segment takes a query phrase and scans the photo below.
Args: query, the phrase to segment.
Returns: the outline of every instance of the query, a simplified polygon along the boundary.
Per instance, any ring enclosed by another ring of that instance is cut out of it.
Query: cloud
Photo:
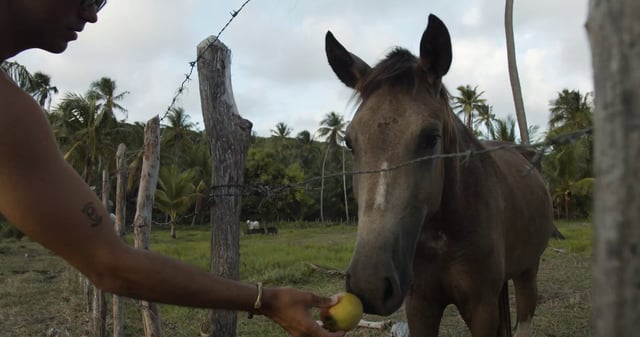
[[[317,1],[284,0],[278,2],[252,1],[234,19],[220,39],[232,50],[232,79],[235,98],[241,115],[253,122],[255,132],[266,137],[277,122],[286,122],[296,133],[303,130],[315,131],[326,113],[333,111],[343,114],[348,121],[352,116],[351,91],[338,81],[328,65],[324,53],[324,34],[330,29],[346,48],[373,65],[395,46],[402,46],[416,53],[429,13],[437,14],[447,25],[453,38],[454,62],[445,82],[453,94],[458,85],[477,85],[499,116],[513,113],[513,105],[507,70],[503,20],[504,3],[486,0],[457,0],[455,7],[447,0],[393,2],[385,0]],[[225,1],[187,0],[178,3],[168,0],[111,0],[101,13],[98,25],[88,25],[78,41],[72,42],[67,52],[61,55],[52,55],[39,51],[29,51],[15,58],[33,71],[39,70],[51,75],[53,83],[63,92],[85,92],[91,82],[105,75],[116,80],[119,90],[132,92],[121,104],[128,108],[130,121],[144,121],[156,114],[165,112],[196,55],[196,45],[209,36],[217,33],[244,0]],[[527,113],[532,124],[546,125],[549,101],[563,88],[592,90],[589,51],[583,24],[586,17],[586,0],[541,0],[536,2],[516,2],[514,15],[517,54]],[[177,102],[202,126],[197,71]]]

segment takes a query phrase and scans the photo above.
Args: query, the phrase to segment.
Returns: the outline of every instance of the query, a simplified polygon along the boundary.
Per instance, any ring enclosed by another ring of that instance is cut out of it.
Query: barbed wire
[[[285,184],[276,187],[272,187],[262,184],[251,185],[229,184],[212,185],[208,200],[213,201],[214,197],[259,195],[264,197],[259,206],[261,206],[267,199],[292,189],[298,189],[302,188],[309,189],[312,184],[325,179],[343,176],[349,176],[369,174],[374,174],[392,171],[419,163],[424,161],[441,159],[464,158],[464,163],[474,157],[498,151],[511,149],[526,150],[535,150],[535,154],[530,161],[532,165],[522,172],[523,175],[529,174],[536,164],[540,162],[548,149],[554,146],[571,144],[588,135],[592,135],[592,128],[587,128],[549,138],[545,140],[532,144],[526,144],[506,143],[502,145],[488,147],[480,150],[470,150],[462,152],[441,154],[424,156],[385,168],[371,170],[338,172],[310,178],[297,183]],[[213,192],[222,189],[235,189],[240,191],[232,192]]]
[[[391,171],[417,164],[424,161],[441,159],[464,158],[463,163],[474,157],[499,151],[512,149],[527,150],[534,150],[535,154],[530,160],[531,165],[523,170],[522,175],[530,174],[535,167],[542,159],[546,152],[553,146],[573,144],[584,137],[592,134],[592,128],[587,128],[549,138],[543,141],[527,145],[527,144],[506,143],[502,145],[488,147],[484,149],[425,156],[413,159],[390,167],[371,170],[337,172],[310,178],[296,183],[282,184],[275,187],[260,183],[251,185],[243,184],[222,184],[212,185],[206,199],[210,205],[215,203],[215,197],[257,196],[261,198],[257,208],[260,208],[270,199],[286,193],[287,191],[303,189],[307,190],[320,189],[314,184],[324,179],[329,179],[337,177],[370,174],[374,174]],[[199,211],[194,211],[184,215],[179,215],[176,219],[165,222],[152,221],[153,225],[165,226],[175,223],[179,223],[184,219],[198,216],[202,211],[206,211],[207,207],[203,206]],[[227,191],[215,192],[223,189]]]
[[[238,9],[233,11],[230,13],[231,17],[219,31],[213,40],[209,41],[206,47],[197,55],[195,60],[189,62],[189,69],[185,76],[184,80],[182,81],[177,90],[176,93],[172,99],[170,104],[160,119],[160,122],[163,122],[164,120],[175,106],[179,97],[183,94],[186,88],[186,84],[191,81],[192,76],[196,65],[202,58],[206,51],[211,48],[213,44],[220,40],[218,39],[243,9],[251,0],[246,0]]]

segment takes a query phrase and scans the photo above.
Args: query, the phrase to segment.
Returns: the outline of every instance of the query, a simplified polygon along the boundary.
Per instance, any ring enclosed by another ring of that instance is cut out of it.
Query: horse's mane
[[[418,60],[412,53],[405,49],[396,47],[381,61],[358,83],[356,89],[361,99],[366,99],[381,87],[387,85],[395,87],[401,87],[409,89],[415,87],[416,81],[415,76],[415,72]]]
[[[383,86],[390,86],[396,88],[412,91],[416,90],[422,81],[418,78],[426,78],[426,74],[420,68],[419,64],[420,60],[409,51],[403,48],[396,47],[381,61],[357,84],[355,93],[358,95],[360,100],[365,100]],[[440,104],[445,110],[442,116],[444,129],[447,134],[442,136],[448,141],[446,145],[446,152],[457,152],[461,150],[461,146],[466,147],[462,144],[468,144],[472,147],[480,146],[471,133],[466,128],[452,110],[451,105],[451,97],[447,89],[443,84],[439,83],[438,85],[432,85],[420,86],[420,88],[426,88],[427,94],[431,94],[438,98]]]

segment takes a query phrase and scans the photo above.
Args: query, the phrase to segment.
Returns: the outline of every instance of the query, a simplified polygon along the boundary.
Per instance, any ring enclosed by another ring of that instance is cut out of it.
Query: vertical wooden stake
[[[144,138],[144,153],[140,183],[137,204],[136,214],[134,220],[134,242],[136,248],[148,250],[152,220],[152,211],[154,203],[154,198],[158,180],[160,161],[160,123],[158,115],[148,121],[145,127]],[[158,313],[157,306],[153,303],[145,301],[140,302],[143,319],[143,325],[146,337],[161,337],[160,320]],[[148,276],[152,278],[153,274]]]
[[[238,188],[244,181],[245,162],[248,151],[252,124],[240,116],[236,107],[231,84],[230,59],[230,50],[213,36],[198,44],[197,51],[198,55],[202,55],[198,62],[198,69],[201,103],[205,128],[210,146],[212,169],[212,192],[211,225],[212,229],[211,248],[211,272],[229,279],[239,279],[239,230],[242,189]],[[202,331],[212,336],[236,337],[237,313],[212,309],[208,322],[202,323],[208,331]]]
[[[124,144],[119,144],[116,155],[116,167],[117,173],[115,210],[116,220],[114,225],[117,235],[122,239],[124,239],[125,232],[126,204],[127,165],[125,157],[126,147]],[[122,299],[118,295],[113,295],[112,298],[113,322],[113,337],[124,337],[124,307]]]

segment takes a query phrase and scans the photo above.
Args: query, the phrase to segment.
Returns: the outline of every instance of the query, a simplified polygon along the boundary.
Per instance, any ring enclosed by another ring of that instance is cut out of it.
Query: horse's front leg
[[[491,337],[502,336],[502,332],[499,329],[499,310],[498,297],[471,298],[463,304],[456,304],[463,319],[471,332],[471,337]]]
[[[438,337],[439,329],[440,324],[446,304],[442,299],[427,295],[420,292],[410,291],[405,300],[405,307],[410,333],[410,337]]]

